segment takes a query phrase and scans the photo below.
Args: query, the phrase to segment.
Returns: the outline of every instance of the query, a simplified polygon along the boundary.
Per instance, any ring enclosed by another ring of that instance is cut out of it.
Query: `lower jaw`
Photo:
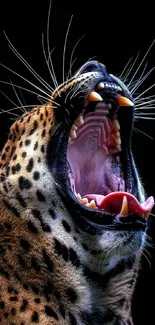
[[[63,202],[74,222],[80,229],[92,235],[102,234],[104,230],[119,231],[145,231],[146,227],[146,220],[141,216],[128,215],[127,217],[123,217],[123,221],[116,220],[116,215],[105,212],[101,210],[95,210],[86,206],[79,201],[73,193],[60,186],[57,184],[56,186],[58,194],[60,195]]]

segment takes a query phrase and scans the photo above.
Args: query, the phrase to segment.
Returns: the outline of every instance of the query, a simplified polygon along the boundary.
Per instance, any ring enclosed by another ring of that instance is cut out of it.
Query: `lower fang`
[[[151,210],[148,211],[144,213],[144,217],[147,219],[149,216],[151,212]]]
[[[128,201],[126,196],[124,196],[122,201],[122,205],[121,210],[119,214],[123,216],[127,216],[128,214]]]

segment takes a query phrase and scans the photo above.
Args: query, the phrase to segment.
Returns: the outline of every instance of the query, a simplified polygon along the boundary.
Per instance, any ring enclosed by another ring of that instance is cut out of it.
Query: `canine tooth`
[[[123,96],[118,96],[117,98],[117,102],[119,106],[129,106],[133,107],[134,105],[134,103],[129,99]]]
[[[115,119],[113,122],[113,126],[116,131],[119,131],[120,129],[120,125],[118,121],[118,120]]]
[[[95,91],[91,91],[88,96],[88,98],[87,96],[88,102],[93,101],[102,101],[103,100],[101,96],[96,92]]]
[[[74,121],[74,125],[76,126],[80,126],[80,125],[84,124],[84,122],[83,115],[79,115],[77,119]]]
[[[151,210],[148,211],[144,213],[144,217],[147,219],[149,217]]]
[[[125,216],[129,215],[128,214],[128,201],[126,196],[124,196],[122,201],[122,205],[121,210],[119,214]]]

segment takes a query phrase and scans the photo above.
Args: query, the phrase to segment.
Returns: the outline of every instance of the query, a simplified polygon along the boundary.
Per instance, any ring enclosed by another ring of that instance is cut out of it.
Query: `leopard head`
[[[62,84],[54,90],[48,103],[34,108],[22,116],[12,125],[8,140],[1,154],[0,165],[1,169],[0,182],[0,189],[1,195],[8,207],[21,215],[27,211],[40,211],[46,220],[42,221],[42,229],[48,232],[52,227],[53,233],[59,235],[58,224],[51,220],[57,217],[58,223],[62,218],[68,221],[65,226],[69,233],[71,225],[82,234],[85,242],[92,249],[96,244],[100,251],[110,252],[114,255],[129,255],[140,250],[143,244],[145,236],[146,220],[154,203],[152,196],[145,201],[144,192],[137,173],[131,149],[132,130],[134,119],[134,103],[130,93],[122,81],[107,72],[104,65],[96,61],[90,61],[83,66],[73,77]],[[52,204],[54,205],[54,215],[46,216]]]

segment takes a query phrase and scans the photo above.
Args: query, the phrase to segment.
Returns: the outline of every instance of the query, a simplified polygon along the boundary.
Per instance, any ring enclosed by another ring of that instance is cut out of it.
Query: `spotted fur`
[[[63,160],[68,139],[70,127],[77,116],[77,111],[86,99],[89,93],[101,76],[96,72],[89,72],[86,74],[76,75],[69,81],[59,87],[51,96],[51,100],[45,105],[34,108],[15,121],[10,130],[9,138],[2,151],[0,159],[0,323],[4,325],[25,325],[39,323],[43,325],[97,325],[101,324],[112,325],[133,325],[131,311],[131,302],[145,235],[144,231],[120,230],[107,228],[94,232],[94,226],[88,226],[82,218],[82,213],[74,205],[70,198],[64,199],[58,176],[61,174],[62,185],[64,185]],[[140,187],[139,179],[136,186],[140,196],[144,197]],[[72,117],[72,121],[67,120],[67,109]],[[63,194],[68,191],[63,188]],[[88,211],[88,216],[93,211]]]

